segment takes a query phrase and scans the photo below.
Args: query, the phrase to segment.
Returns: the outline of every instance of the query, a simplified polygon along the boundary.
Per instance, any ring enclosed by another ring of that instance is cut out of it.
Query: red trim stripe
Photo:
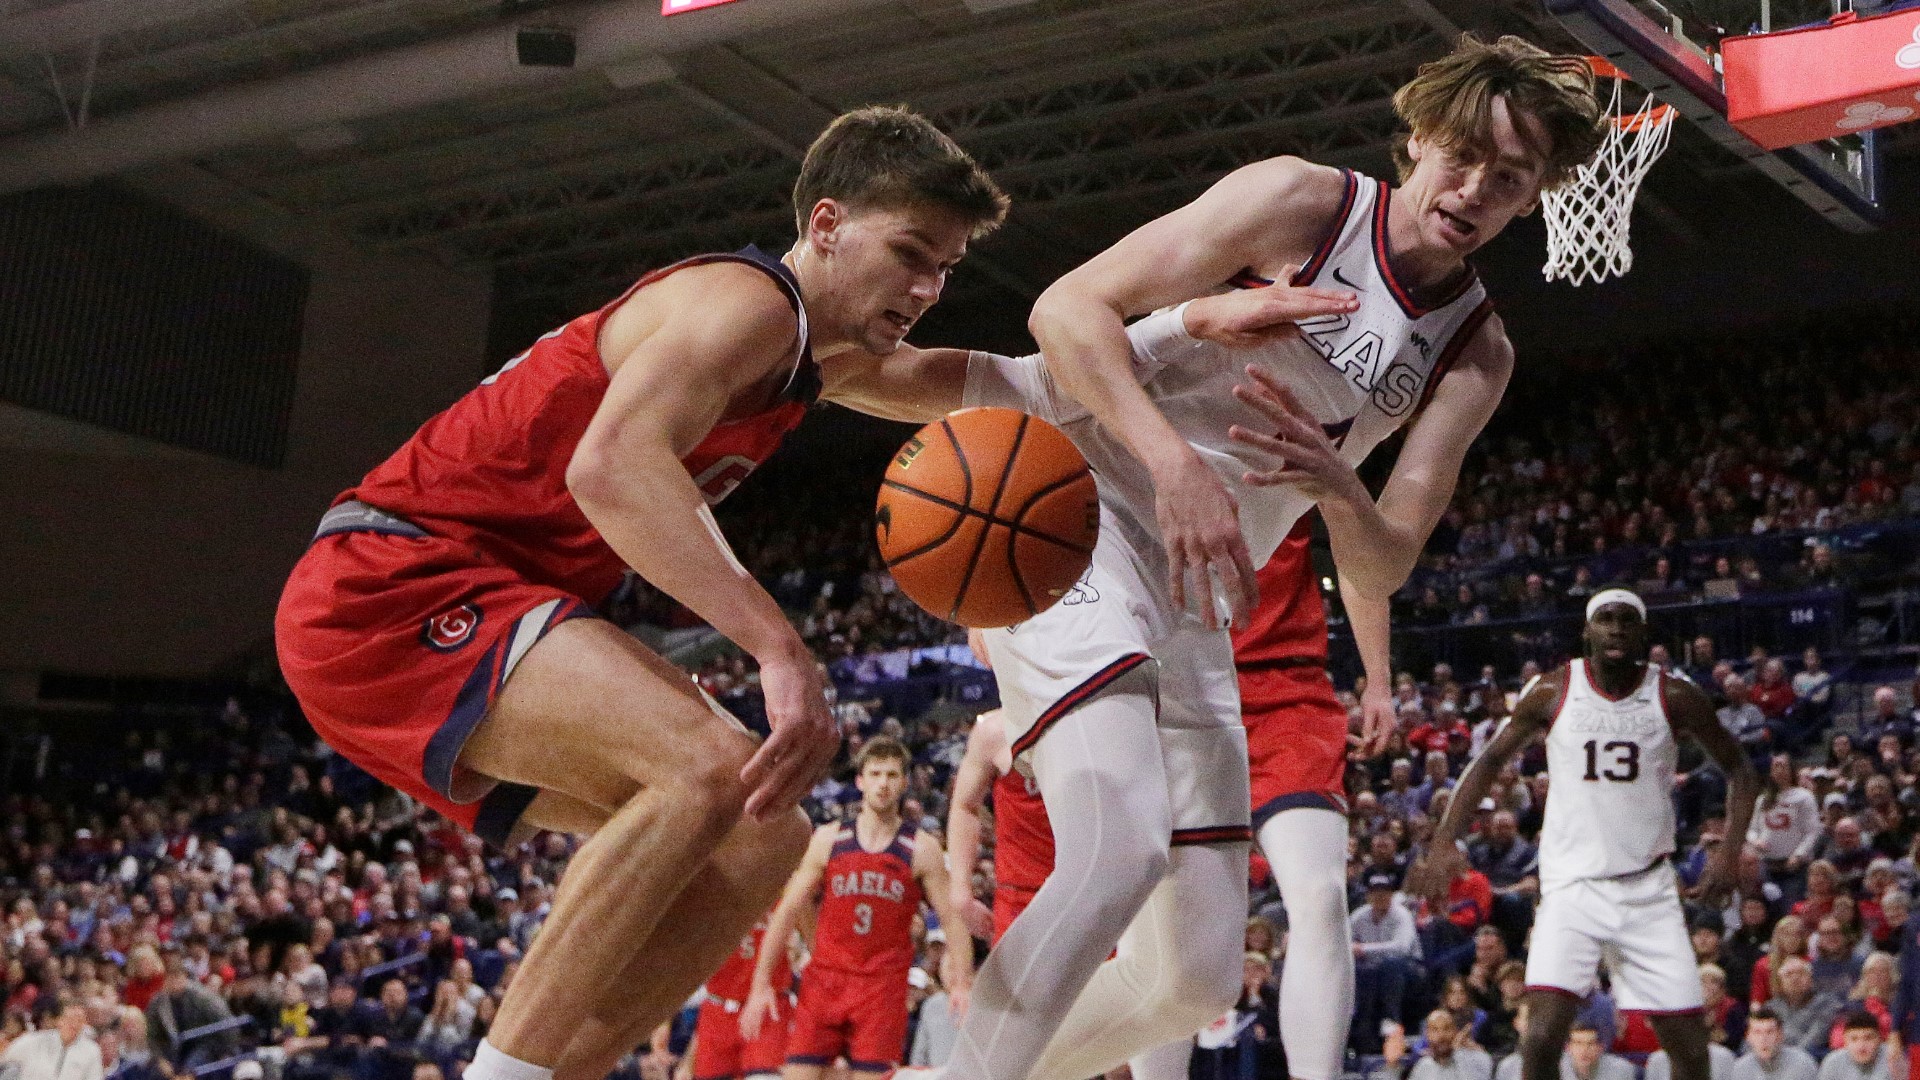
[[[1644,672],[1640,681],[1636,683],[1632,689],[1617,697],[1607,692],[1594,678],[1589,663],[1581,660],[1581,670],[1586,680],[1587,684],[1594,692],[1607,701],[1616,703],[1627,700],[1643,686],[1645,682]]]
[[[1172,830],[1171,846],[1197,846],[1230,843],[1251,843],[1253,838],[1251,826],[1216,826],[1203,828]]]
[[[1563,988],[1551,986],[1529,984],[1524,987],[1525,992],[1530,993],[1540,992],[1549,993],[1565,997],[1575,1001],[1585,1001],[1582,996]]]
[[[1560,716],[1570,696],[1570,690],[1572,679],[1572,673],[1571,668],[1573,661],[1568,661],[1563,667],[1564,673],[1550,712],[1547,727],[1549,733]]]
[[[1234,275],[1227,283],[1230,287],[1240,289],[1253,289],[1271,286],[1274,282],[1252,272],[1249,268]]]
[[[1297,286],[1311,283],[1324,267],[1343,233],[1357,198],[1358,182],[1356,175],[1350,169],[1341,169],[1344,185],[1343,196],[1332,226],[1313,255],[1290,280],[1290,284]]]
[[[1462,297],[1477,279],[1477,274],[1469,264],[1454,288],[1442,299],[1430,306],[1424,307],[1417,303],[1409,290],[1405,289],[1397,279],[1390,263],[1386,242],[1388,209],[1392,189],[1383,181],[1376,181],[1378,187],[1373,224],[1373,246],[1379,274],[1387,285],[1396,302],[1408,317],[1416,319],[1447,306]]]
[[[1113,661],[1065,694],[1040,714],[1031,729],[1012,744],[1011,753],[1016,757],[1032,747],[1053,724],[1117,679],[1148,661],[1150,657],[1144,653],[1128,653]]]
[[[1416,412],[1425,408],[1432,398],[1440,382],[1447,375],[1467,346],[1478,333],[1493,313],[1493,307],[1490,300],[1483,300],[1462,322],[1448,341],[1427,377]]]

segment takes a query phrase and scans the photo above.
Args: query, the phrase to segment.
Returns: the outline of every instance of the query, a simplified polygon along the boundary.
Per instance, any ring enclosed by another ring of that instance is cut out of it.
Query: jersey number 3
[[[1618,782],[1631,782],[1638,779],[1640,768],[1640,748],[1637,743],[1629,741],[1611,741],[1601,745],[1596,739],[1584,743],[1586,766],[1584,779],[1588,781],[1608,780]],[[1602,753],[1610,755],[1611,759],[1602,769],[1600,758]]]
[[[873,917],[873,910],[870,904],[862,902],[855,905],[853,916],[853,932],[858,935],[865,935],[871,932]]]

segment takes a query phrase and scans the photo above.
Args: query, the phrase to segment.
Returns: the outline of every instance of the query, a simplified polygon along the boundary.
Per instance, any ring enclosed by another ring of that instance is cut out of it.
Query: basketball
[[[1067,593],[1089,565],[1100,526],[1096,484],[1084,458],[1064,434],[1043,420],[1006,408],[973,408],[959,411],[921,429],[899,449],[888,467],[878,497],[875,524],[880,554],[902,592],[929,612],[971,628],[1012,626],[1045,610]]]

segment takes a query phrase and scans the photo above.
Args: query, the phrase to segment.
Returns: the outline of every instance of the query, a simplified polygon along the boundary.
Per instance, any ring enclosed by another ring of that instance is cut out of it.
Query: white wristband
[[[1154,361],[1158,366],[1172,363],[1205,343],[1191,335],[1186,328],[1184,316],[1191,300],[1153,313],[1139,320],[1128,328],[1128,334],[1135,352]]]

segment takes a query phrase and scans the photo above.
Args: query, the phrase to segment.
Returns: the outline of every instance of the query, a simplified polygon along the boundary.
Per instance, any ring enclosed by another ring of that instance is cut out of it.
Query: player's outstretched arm
[[[581,510],[619,556],[651,584],[671,595],[757,659],[773,734],[742,773],[750,789],[747,810],[756,815],[790,811],[829,764],[840,743],[814,659],[775,601],[736,559],[680,458],[698,445],[735,399],[769,383],[791,364],[799,346],[797,321],[786,296],[763,272],[734,262],[684,268],[638,293],[615,311],[601,331],[600,349],[611,371],[611,383],[569,464],[565,480]]]
[[[1007,744],[997,710],[982,714],[971,729],[964,755],[954,774],[950,796],[947,829],[950,904],[959,914],[967,931],[974,937],[991,938],[993,925],[991,912],[971,894],[972,870],[979,858],[983,825],[981,814],[990,789],[999,774],[997,759]]]
[[[1470,763],[1451,795],[1445,815],[1436,826],[1426,852],[1409,877],[1407,892],[1431,896],[1444,894],[1463,858],[1456,844],[1483,798],[1487,795],[1504,765],[1547,728],[1569,669],[1564,667],[1534,680],[1525,691],[1509,719],[1500,726],[1479,756]]]
[[[1165,418],[1136,379],[1124,319],[1211,293],[1243,269],[1268,265],[1277,257],[1306,257],[1333,216],[1344,184],[1337,171],[1282,157],[1257,163],[1228,175],[1193,202],[1138,229],[1052,285],[1037,301],[1028,324],[1062,393],[1081,404],[1151,472],[1156,491],[1156,515],[1169,557],[1171,599],[1184,607],[1189,583],[1209,593],[1209,570],[1224,584],[1236,620],[1244,618],[1258,600],[1256,577],[1237,521],[1237,508],[1221,480]],[[1356,309],[1357,299],[1282,286],[1267,298],[1300,310],[1270,319],[1269,324]],[[1211,597],[1201,596],[1199,606],[1206,626],[1217,625]],[[1172,344],[1188,335],[1187,327],[1171,325],[1158,332]],[[1178,310],[1160,317],[1182,319]]]
[[[772,985],[772,978],[807,910],[811,908],[819,891],[838,831],[838,826],[830,824],[818,827],[800,864],[791,876],[769,921],[756,962],[748,1000],[742,1010],[739,1023],[743,1036],[749,1041],[757,1038],[763,1019],[770,1014],[778,1021],[779,1007],[777,988]]]
[[[972,937],[960,910],[950,900],[951,883],[946,856],[939,839],[924,829],[915,834],[914,872],[946,935],[947,943],[941,974],[955,1017],[963,1017],[966,1010],[974,971]]]
[[[1737,867],[1742,838],[1746,837],[1759,793],[1759,779],[1740,743],[1721,725],[1709,698],[1691,682],[1662,675],[1661,689],[1668,718],[1676,733],[1694,740],[1727,777],[1728,787],[1725,830],[1719,848],[1713,853],[1692,893],[1710,902],[1719,902],[1737,879]]]
[[[1360,750],[1363,757],[1371,757],[1384,749],[1395,728],[1397,718],[1391,699],[1390,629],[1391,625],[1390,607],[1387,602],[1350,588],[1346,575],[1337,569],[1343,603],[1367,680],[1367,687],[1361,698],[1363,726]]]

